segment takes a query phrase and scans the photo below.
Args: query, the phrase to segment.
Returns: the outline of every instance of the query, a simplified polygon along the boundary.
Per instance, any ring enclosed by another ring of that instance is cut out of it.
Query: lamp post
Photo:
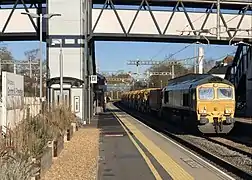
[[[52,40],[55,42],[52,42],[52,45],[56,45],[55,41],[56,41],[60,44],[60,55],[59,59],[60,71],[60,98],[62,103],[64,99],[63,98],[63,60],[62,45],[62,41],[58,39],[54,39],[56,40]]]
[[[197,58],[197,53],[196,44],[205,44],[198,41],[195,42],[191,44],[195,44],[194,51],[195,60],[194,61],[194,73],[196,74],[197,73],[197,69],[198,65],[197,59],[196,56]],[[205,39],[207,40],[208,44],[210,44],[209,40],[206,38]]]
[[[62,15],[57,13],[41,14],[43,13],[39,14],[24,12],[23,12],[20,14],[31,16],[29,17],[35,18],[39,18],[40,28],[39,33],[40,31],[39,41],[40,39],[40,49],[39,47],[40,51],[40,102],[42,102],[42,95],[43,82],[42,80],[43,76],[42,72],[43,68],[42,60],[43,58],[42,51],[42,44],[43,40],[42,31],[42,22],[43,18],[48,19],[49,19],[55,16],[60,16]]]

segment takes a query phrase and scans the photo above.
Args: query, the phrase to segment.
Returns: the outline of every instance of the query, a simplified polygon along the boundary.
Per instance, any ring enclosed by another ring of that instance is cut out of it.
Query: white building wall
[[[51,1],[48,1],[47,9],[48,13],[60,13],[62,17],[55,17],[51,18],[48,22],[48,32],[49,36],[48,43],[48,55],[50,74],[50,78],[59,77],[59,56],[60,50],[59,45],[54,46],[51,42],[60,43],[56,40],[62,41],[63,49],[63,76],[67,77],[71,77],[75,78],[82,79],[82,74],[81,69],[82,71],[83,47],[83,25],[82,16],[83,6],[82,4],[83,0],[76,0],[72,1],[66,0],[55,0]]]

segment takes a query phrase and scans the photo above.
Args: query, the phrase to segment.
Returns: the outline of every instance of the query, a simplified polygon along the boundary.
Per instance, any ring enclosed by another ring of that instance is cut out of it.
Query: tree
[[[12,54],[7,48],[8,47],[0,47],[0,59],[3,60],[10,60],[10,63],[13,62],[14,62]],[[1,69],[2,71],[13,72],[14,70],[14,66],[12,64],[2,64]]]
[[[203,69],[204,73],[206,73],[215,66],[216,62],[215,60],[210,59],[206,61],[204,61],[204,64]]]
[[[151,87],[163,87],[167,85],[169,79],[172,79],[172,75],[171,74],[169,75],[160,75],[150,76],[148,86]],[[193,72],[193,68],[187,68],[182,65],[183,64],[175,64],[174,67],[174,73],[175,77],[181,76],[186,74],[191,73]],[[172,73],[172,65],[170,64],[160,64],[162,65],[154,66],[151,67],[147,70],[150,72],[168,72]]]

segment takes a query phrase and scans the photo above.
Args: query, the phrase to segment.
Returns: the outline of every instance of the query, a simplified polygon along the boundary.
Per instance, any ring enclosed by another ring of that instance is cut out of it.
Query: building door
[[[63,97],[64,103],[68,108],[70,105],[70,89],[64,89],[63,92]],[[59,89],[55,89],[54,92],[53,97],[54,101],[53,101],[55,105],[59,105],[60,103],[60,91]]]

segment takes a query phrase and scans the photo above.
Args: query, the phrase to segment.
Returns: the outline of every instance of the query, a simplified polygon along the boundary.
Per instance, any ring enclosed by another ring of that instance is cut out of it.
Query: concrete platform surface
[[[109,111],[99,116],[98,125],[102,130],[101,138],[100,151],[99,175],[98,179],[117,179],[124,180],[128,179],[137,180],[162,179],[166,180],[170,179],[181,180],[189,180],[194,179],[203,180],[228,180],[233,178],[182,147],[175,144],[163,136],[116,107],[113,104],[109,103],[107,107]]]
[[[111,112],[101,113],[97,118],[98,120],[98,126],[102,131],[100,138],[100,145],[99,154],[100,158],[98,166],[98,179],[101,180],[135,180],[133,179],[140,180],[142,179],[147,180],[155,180],[155,176],[153,174],[151,170],[133,143],[130,139],[127,133],[124,129],[119,122]]]

